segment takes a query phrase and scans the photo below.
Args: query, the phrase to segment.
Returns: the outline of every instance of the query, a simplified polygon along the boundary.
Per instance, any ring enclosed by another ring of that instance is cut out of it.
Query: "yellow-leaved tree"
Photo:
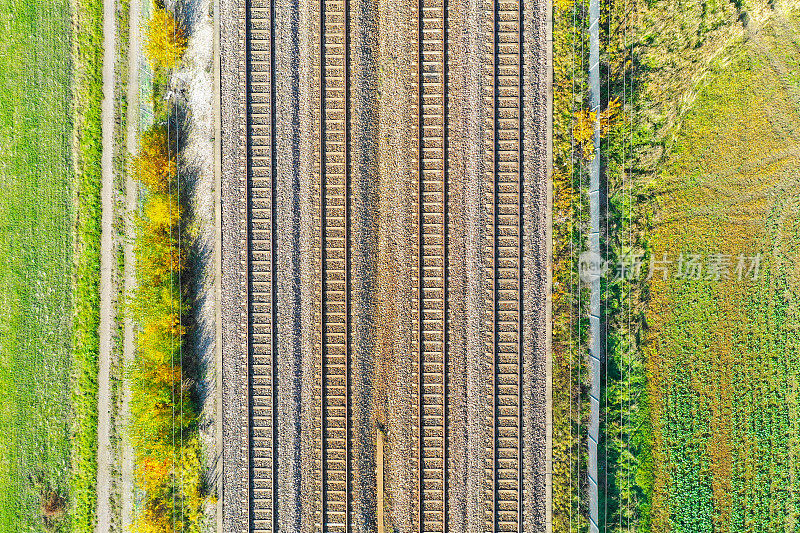
[[[154,196],[150,198],[145,207],[145,217],[154,230],[161,231],[170,231],[177,227],[181,220],[182,213],[182,209],[176,198],[177,194],[171,195],[163,194]]]
[[[147,39],[146,46],[146,53],[151,65],[155,69],[163,68],[168,69],[174,68],[181,59],[186,48],[187,38],[184,28],[174,17],[172,13],[163,8],[155,10],[149,21],[146,34]]]
[[[163,194],[178,191],[176,186],[172,192],[170,185],[177,183],[177,150],[176,133],[170,130],[164,125],[154,125],[143,134],[140,143],[138,155],[133,159],[134,177],[152,192]]]
[[[598,114],[596,112],[586,109],[579,111],[574,114],[575,120],[573,127],[573,135],[576,144],[580,149],[585,159],[591,161],[594,157],[594,148],[593,139],[595,122],[599,122],[599,132],[601,137],[606,136],[611,129],[619,112],[621,105],[618,98],[613,98],[608,103],[607,107]]]

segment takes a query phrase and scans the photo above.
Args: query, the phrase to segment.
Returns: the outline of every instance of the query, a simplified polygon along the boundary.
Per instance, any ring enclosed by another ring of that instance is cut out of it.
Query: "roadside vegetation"
[[[553,441],[553,531],[583,531],[587,528],[585,488],[586,458],[586,430],[588,421],[587,366],[583,356],[588,321],[585,316],[585,307],[581,307],[581,288],[577,269],[578,257],[585,248],[582,236],[587,220],[586,198],[581,196],[582,184],[586,178],[585,160],[577,154],[573,142],[573,129],[576,125],[576,119],[587,106],[584,96],[587,92],[586,59],[581,53],[586,39],[586,7],[568,0],[554,2],[553,27],[554,70],[553,101],[553,314],[552,335],[553,363],[552,377]]]
[[[135,455],[137,484],[144,494],[141,511],[134,525],[135,531],[158,533],[169,531],[199,532],[203,521],[202,509],[207,497],[203,480],[198,422],[200,407],[196,390],[198,363],[186,341],[191,325],[189,283],[191,274],[190,239],[186,238],[187,216],[187,183],[179,168],[180,109],[173,100],[164,98],[169,86],[170,69],[178,65],[186,44],[186,35],[169,12],[161,8],[155,10],[148,27],[146,51],[154,73],[154,124],[141,135],[139,150],[131,165],[132,174],[140,184],[143,206],[136,233],[135,248],[138,287],[131,304],[131,311],[138,324],[136,360],[129,372],[132,394],[130,434]]]
[[[796,164],[794,147],[798,114],[798,20],[785,5],[758,3],[657,0],[646,4],[601,0],[601,110],[609,119],[602,129],[601,167],[607,186],[601,248],[610,266],[604,282],[607,363],[603,375],[600,460],[602,529],[610,531],[750,531],[755,523],[770,531],[791,531],[797,528],[797,491],[793,490],[797,461],[795,371],[789,354],[797,350],[792,332],[797,221],[784,168]],[[586,531],[586,412],[585,320],[588,298],[578,280],[577,257],[585,248],[586,228],[585,168],[592,157],[585,72],[589,63],[585,28],[588,3],[563,0],[554,5],[554,285],[553,308],[554,531]],[[680,252],[731,256],[731,280],[662,279],[660,270],[647,282],[648,269],[666,253],[671,254],[675,270]],[[743,285],[734,274],[738,257],[760,254],[783,258],[764,262],[760,279]],[[630,275],[618,276],[623,264]]]

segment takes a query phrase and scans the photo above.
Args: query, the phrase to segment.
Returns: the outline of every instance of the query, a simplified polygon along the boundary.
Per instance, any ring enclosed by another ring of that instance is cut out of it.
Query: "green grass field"
[[[0,56],[0,134],[0,221],[4,246],[0,250],[0,362],[0,451],[0,531],[89,531],[93,528],[96,497],[96,436],[100,190],[100,124],[102,39],[101,4],[90,0],[77,1],[78,16],[73,20],[69,1],[27,0],[23,3],[0,0],[0,40],[3,52]]]
[[[43,531],[42,496],[51,491],[50,511],[59,514],[58,496],[67,497],[70,473],[70,427],[72,323],[72,280],[74,237],[72,138],[72,83],[69,3],[65,0],[28,0],[22,3],[9,0],[0,0],[0,179],[0,297],[0,497],[0,531]]]

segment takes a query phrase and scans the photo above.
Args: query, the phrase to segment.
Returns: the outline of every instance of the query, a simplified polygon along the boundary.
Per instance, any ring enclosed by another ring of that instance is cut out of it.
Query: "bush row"
[[[141,187],[144,207],[139,217],[135,242],[136,269],[138,285],[130,308],[138,323],[137,354],[130,373],[132,395],[130,436],[135,453],[137,484],[144,493],[144,500],[134,529],[142,533],[160,533],[172,531],[200,532],[205,495],[198,427],[199,405],[195,383],[196,365],[186,339],[190,318],[188,289],[189,267],[189,247],[185,236],[186,216],[184,187],[178,167],[178,128],[174,105],[156,108],[155,124],[141,135],[139,151],[130,168]],[[185,32],[164,7],[155,10],[148,26],[146,52],[157,77],[168,78],[170,69],[178,65],[186,45]],[[154,102],[164,99],[166,85],[160,85],[153,96]]]

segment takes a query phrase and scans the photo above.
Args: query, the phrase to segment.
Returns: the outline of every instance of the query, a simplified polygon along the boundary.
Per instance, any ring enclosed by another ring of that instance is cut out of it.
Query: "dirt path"
[[[127,102],[128,102],[126,124],[127,128],[125,151],[126,155],[135,154],[137,146],[140,104],[139,99],[139,75],[141,60],[141,41],[140,36],[141,14],[141,0],[131,0],[129,7],[129,28]],[[136,183],[131,175],[125,175],[125,233],[126,237],[124,245],[124,294],[132,295],[136,285],[134,261],[133,238],[135,227],[133,216],[138,206],[138,189]],[[134,492],[133,479],[134,465],[133,450],[128,439],[125,437],[122,452],[121,476],[122,496],[121,523],[123,531],[129,531],[133,521],[133,496]],[[132,362],[135,354],[135,332],[133,319],[126,314],[124,318],[123,349],[123,359],[126,366]],[[131,393],[129,380],[123,381],[121,408],[121,423],[125,423],[129,417],[129,408]]]
[[[100,302],[98,397],[97,511],[96,532],[103,533],[110,531],[111,521],[110,495],[111,491],[112,454],[110,436],[112,400],[110,386],[110,371],[113,346],[112,330],[115,323],[115,308],[113,280],[113,270],[115,261],[114,222],[114,179],[113,158],[115,123],[114,110],[116,27],[115,0],[103,0],[104,19],[103,26],[104,37],[102,127],[102,157],[101,161],[102,177],[101,197],[102,211],[101,223]]]

